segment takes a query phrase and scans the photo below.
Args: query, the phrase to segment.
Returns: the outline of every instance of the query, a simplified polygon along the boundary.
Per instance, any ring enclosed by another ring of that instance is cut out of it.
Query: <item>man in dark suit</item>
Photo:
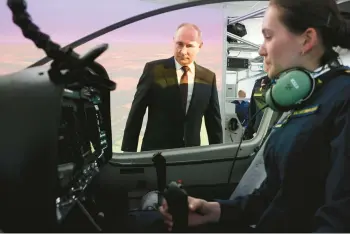
[[[200,134],[203,115],[204,117],[210,145],[222,143],[223,134],[216,82],[216,77],[214,73],[208,69],[201,66],[194,62],[197,55],[203,44],[200,30],[196,25],[185,23],[179,26],[174,37],[174,56],[170,58],[147,62],[140,78],[126,125],[121,149],[125,152],[136,152],[137,150],[139,135],[146,108],[148,108],[148,121],[142,144],[141,151],[178,148],[196,146],[200,146]]]

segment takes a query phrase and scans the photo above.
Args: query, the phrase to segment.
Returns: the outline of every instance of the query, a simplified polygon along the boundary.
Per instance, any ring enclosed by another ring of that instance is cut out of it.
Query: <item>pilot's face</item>
[[[194,61],[195,61],[196,57],[202,46],[202,43],[197,31],[193,28],[184,26],[177,31],[174,37],[174,56],[178,63],[179,63],[183,66],[186,66],[190,64]]]
[[[262,32],[264,37],[264,41],[259,50],[259,54],[264,57],[264,69],[267,73],[270,78],[274,78],[277,74],[286,69],[300,66],[302,61],[301,60],[301,55],[300,36],[294,34],[289,31],[282,23],[279,16],[280,13],[278,8],[272,5],[270,5],[267,10],[263,19]]]

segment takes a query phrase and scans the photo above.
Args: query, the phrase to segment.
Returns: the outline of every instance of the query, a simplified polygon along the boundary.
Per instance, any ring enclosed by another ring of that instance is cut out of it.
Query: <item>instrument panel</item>
[[[58,221],[62,221],[67,216],[69,212],[80,200],[85,200],[86,190],[107,160],[106,155],[106,150],[108,146],[104,123],[102,113],[100,112],[102,101],[99,91],[95,88],[91,87],[76,87],[74,88],[68,88],[64,89],[62,101],[62,107],[60,129],[58,139],[58,183],[58,190],[56,202],[56,210]]]

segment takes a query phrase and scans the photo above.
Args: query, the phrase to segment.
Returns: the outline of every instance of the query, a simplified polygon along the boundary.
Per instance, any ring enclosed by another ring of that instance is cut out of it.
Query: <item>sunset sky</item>
[[[101,0],[97,1],[75,0],[57,0],[55,1],[28,1],[28,10],[34,22],[44,31],[60,42],[69,42],[101,28],[135,15],[159,8],[165,5],[138,0]],[[143,40],[152,41],[161,41],[170,40],[169,36],[173,34],[174,28],[181,22],[189,21],[199,25],[205,33],[205,38],[207,42],[216,41],[216,37],[220,36],[221,28],[223,25],[223,11],[219,8],[197,7],[172,12],[150,18],[119,29],[115,32],[105,36],[104,39],[110,41],[128,40],[139,41],[141,36]],[[1,33],[0,42],[22,42],[23,40],[17,27],[12,23],[10,11],[5,4],[0,9],[0,27]]]
[[[223,49],[224,23],[224,13],[222,8],[197,7],[164,14],[135,23],[112,32],[90,42],[76,49],[78,53],[85,53],[90,49],[100,43],[104,42],[109,43],[110,47],[98,60],[107,70],[111,79],[117,82],[119,88],[111,94],[111,105],[113,140],[113,150],[116,152],[120,151],[120,146],[126,121],[139,77],[146,62],[157,59],[168,58],[173,54],[172,39],[177,26],[184,22],[196,23],[201,29],[203,33],[204,45],[198,57],[197,62],[215,72],[217,76],[218,89],[221,90],[224,59]],[[50,35],[52,39],[63,46],[101,28],[137,14],[162,7],[163,5],[137,0],[118,1],[113,0],[88,1],[84,0],[58,0],[54,1],[28,1],[28,10],[35,24],[39,26],[42,31]],[[45,56],[44,52],[36,48],[32,42],[24,38],[19,29],[12,21],[10,10],[6,7],[0,7],[0,28],[1,32],[0,43],[0,75],[17,71],[26,67]],[[202,143],[207,145],[206,128],[202,128]],[[147,115],[145,115],[144,123],[146,123]],[[142,140],[143,129],[140,136]]]
[[[171,12],[146,19],[116,30],[91,41],[75,49],[79,53],[85,53],[90,49],[101,43],[109,43],[110,47],[98,60],[107,70],[111,79],[117,82],[118,88],[111,95],[112,124],[114,151],[119,151],[125,125],[138,81],[145,63],[157,59],[168,58],[173,54],[172,40],[176,27],[183,22],[188,22],[196,24],[200,27],[203,33],[204,45],[198,57],[197,62],[215,72],[217,79],[217,85],[221,96],[222,89],[225,85],[222,79],[226,73],[224,66],[226,57],[224,46],[226,16],[243,15],[250,11],[249,7],[244,9],[233,8],[228,12],[224,12],[223,4],[216,4],[216,7],[202,6]],[[138,14],[159,8],[165,5],[141,0],[59,0],[41,1],[29,0],[28,5],[28,10],[34,22],[55,41],[63,46],[97,30]],[[0,76],[23,69],[45,56],[43,51],[36,48],[34,44],[23,36],[20,30],[12,21],[12,15],[6,4],[6,1],[1,1],[0,10]],[[248,34],[243,38],[256,44],[261,44],[263,40],[261,29],[261,19],[250,19],[243,22],[246,26]],[[249,97],[255,80],[241,82],[239,88],[245,90]],[[202,144],[207,144],[206,131],[202,127]],[[350,59],[348,55],[344,60],[344,64],[350,64]],[[226,83],[232,83],[232,78],[227,77]],[[140,135],[142,139],[143,130]]]

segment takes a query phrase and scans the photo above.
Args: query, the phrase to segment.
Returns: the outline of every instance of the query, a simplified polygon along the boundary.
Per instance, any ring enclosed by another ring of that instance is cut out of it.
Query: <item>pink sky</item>
[[[94,1],[78,0],[62,0],[58,1],[28,1],[28,10],[33,20],[43,31],[48,33],[52,38],[61,42],[69,42],[101,28],[141,13],[162,7],[165,5],[139,0],[129,0],[125,1],[107,0]],[[160,15],[140,21],[122,28],[105,36],[103,40],[113,41],[117,40],[138,41],[142,38],[142,40],[152,41],[156,40],[163,41],[171,37],[176,26],[181,23],[187,21],[198,24],[205,33],[204,34],[207,41],[215,41],[220,37],[224,21],[223,16],[223,10],[219,8],[195,7],[176,11]],[[0,41],[5,42],[24,41],[23,37],[20,32],[17,26],[12,23],[10,11],[6,6],[0,8],[0,22],[1,34]]]
[[[111,95],[112,124],[114,148],[118,148],[123,135],[123,131],[139,77],[146,62],[153,60],[172,56],[172,37],[177,26],[185,21],[197,24],[203,32],[204,45],[196,61],[201,65],[213,70],[217,76],[218,89],[221,90],[221,84],[223,57],[223,13],[221,9],[215,9],[199,7],[174,12],[141,21],[110,33],[92,41],[76,49],[78,53],[83,53],[100,43],[106,42],[110,44],[109,49],[99,58],[99,62],[107,69],[111,79],[117,82],[118,88]],[[54,39],[63,45],[101,28],[136,14],[161,7],[160,5],[137,0],[118,1],[114,0],[89,1],[83,0],[61,0],[59,1],[29,1],[29,10],[35,23]],[[11,16],[9,10],[5,7],[0,7],[0,26],[1,30],[0,45],[0,75],[17,71],[26,67],[45,56],[44,52],[36,48],[34,44],[23,37],[18,27],[11,22]]]

